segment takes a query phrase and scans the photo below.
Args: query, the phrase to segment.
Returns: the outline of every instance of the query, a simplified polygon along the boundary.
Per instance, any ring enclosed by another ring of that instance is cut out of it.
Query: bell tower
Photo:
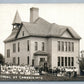
[[[17,10],[12,24],[13,25],[13,29],[17,27],[19,28],[21,24],[21,19],[18,12]]]

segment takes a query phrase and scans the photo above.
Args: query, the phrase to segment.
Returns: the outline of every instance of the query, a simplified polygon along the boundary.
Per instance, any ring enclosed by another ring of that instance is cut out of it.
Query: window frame
[[[38,42],[35,42],[35,51],[39,50],[38,49]]]
[[[61,57],[61,66],[64,66],[64,57]]]
[[[13,43],[13,53],[17,52],[16,51],[16,43]]]
[[[64,51],[64,42],[62,40],[62,51]]]
[[[67,52],[68,47],[67,46],[67,42],[65,42],[65,51]]]
[[[65,57],[65,66],[67,66],[67,57]]]
[[[27,56],[27,63],[29,66],[29,56]]]
[[[10,49],[7,49],[7,58],[10,58]]]
[[[74,42],[72,42],[72,52],[74,52]]]
[[[22,31],[22,36],[24,36],[24,31]]]
[[[58,51],[62,50],[61,49],[61,44],[60,46],[61,42],[59,40],[58,42]]]
[[[29,42],[31,41],[27,40],[27,51],[31,50],[30,49]]]
[[[20,57],[18,57],[18,65],[20,65]]]
[[[45,44],[46,43],[42,42],[42,51],[45,51]]]
[[[69,56],[68,58],[68,66],[71,66],[70,62],[71,64],[71,60]]]
[[[18,42],[18,52],[20,52],[20,42]]]
[[[58,66],[60,66],[60,57],[58,57]]]

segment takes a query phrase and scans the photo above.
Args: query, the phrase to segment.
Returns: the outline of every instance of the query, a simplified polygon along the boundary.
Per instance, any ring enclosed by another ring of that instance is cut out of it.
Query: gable
[[[29,36],[28,30],[26,29],[24,25],[23,25],[17,37],[17,38],[21,38],[27,36]]]
[[[67,29],[62,35],[61,37],[70,38],[72,38],[72,36]]]

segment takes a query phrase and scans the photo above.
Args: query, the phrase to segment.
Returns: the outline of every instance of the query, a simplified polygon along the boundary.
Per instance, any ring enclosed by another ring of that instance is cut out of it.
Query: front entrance
[[[40,62],[44,62],[45,60],[45,58],[40,58]]]
[[[47,66],[47,62],[44,62],[44,68],[48,67]]]
[[[34,63],[35,66],[40,66],[45,67],[47,65],[43,63],[46,61],[47,63],[47,58],[48,54],[46,52],[42,51],[38,51],[34,53],[34,61],[35,65]]]

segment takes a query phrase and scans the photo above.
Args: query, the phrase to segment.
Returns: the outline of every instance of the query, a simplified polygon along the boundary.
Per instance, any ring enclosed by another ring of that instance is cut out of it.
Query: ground
[[[29,75],[31,76],[18,75],[0,75],[0,81],[84,81],[84,76],[70,77],[71,78],[67,77],[57,77],[53,75],[43,75],[37,76],[33,76]]]

